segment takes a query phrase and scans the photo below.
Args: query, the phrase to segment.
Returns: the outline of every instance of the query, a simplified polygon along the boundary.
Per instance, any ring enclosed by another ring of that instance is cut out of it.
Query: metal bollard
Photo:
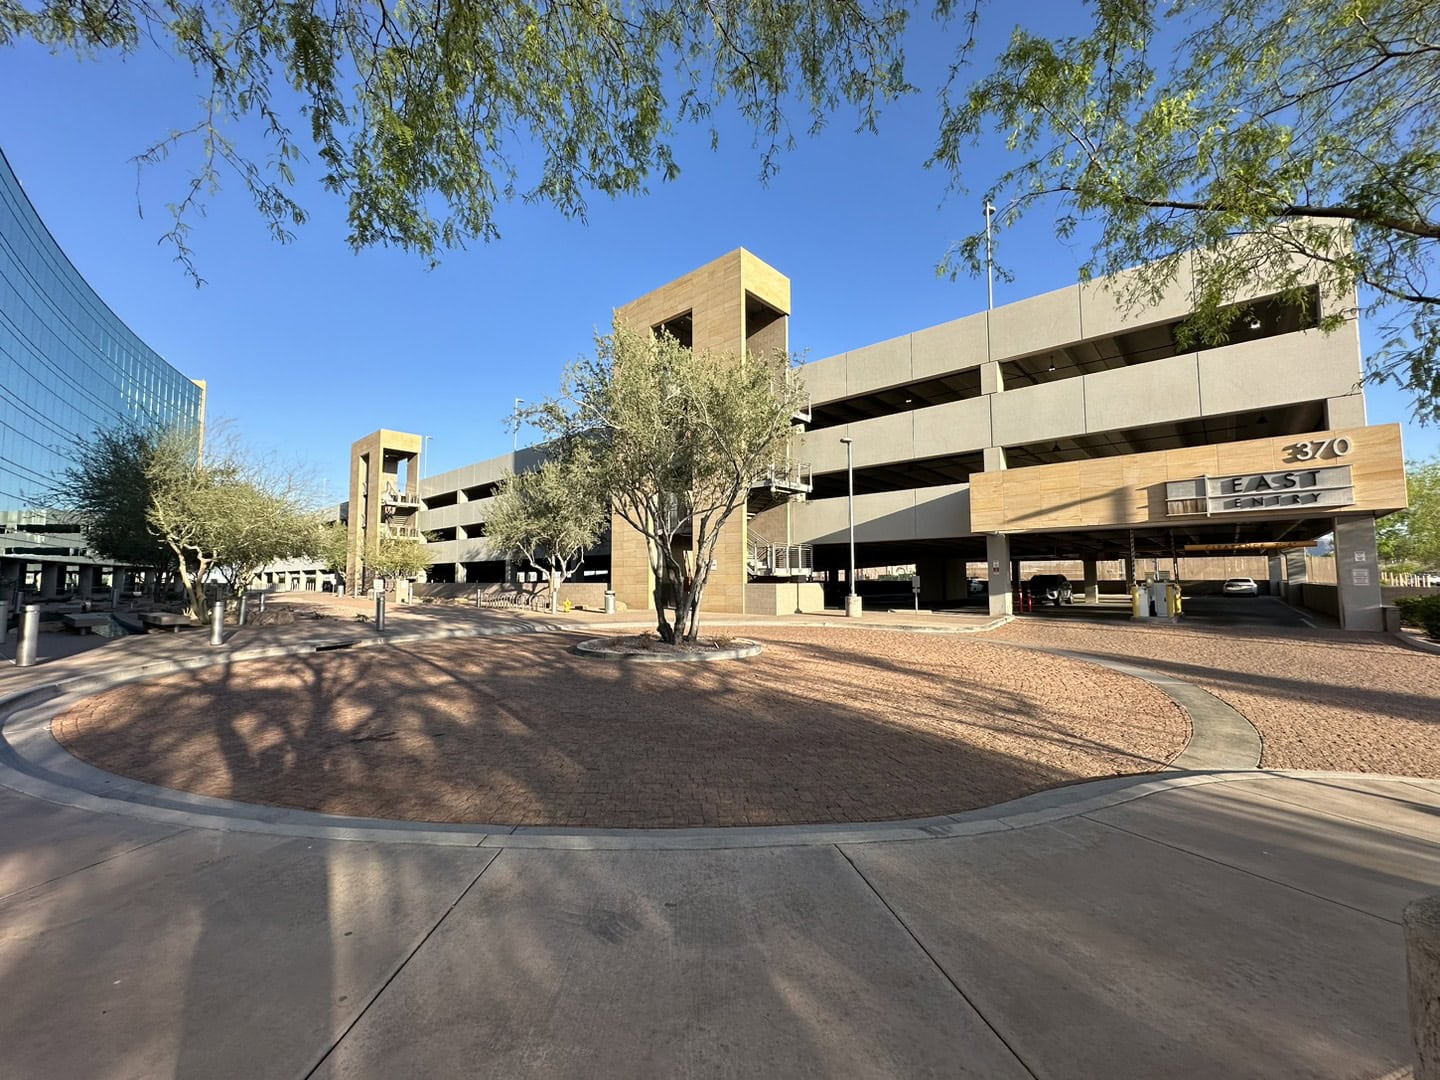
[[[242,627],[246,625],[247,610],[248,602],[248,591],[240,593],[237,620],[237,625]]]
[[[265,609],[266,592],[262,592],[258,594],[258,611],[263,616]]]
[[[120,589],[117,587],[112,587],[110,591],[111,596],[110,600],[110,604],[112,611],[118,610],[120,593]]]
[[[8,599],[0,598],[0,646],[3,646],[8,638],[8,620],[10,607]]]
[[[224,645],[224,617],[225,611],[224,600],[217,600],[212,607],[209,645],[214,646]]]
[[[39,605],[26,605],[20,617],[15,659],[16,666],[21,667],[33,666],[37,659],[38,636],[41,610]]]
[[[385,633],[385,593],[381,591],[376,593],[376,603],[375,624],[377,633]]]

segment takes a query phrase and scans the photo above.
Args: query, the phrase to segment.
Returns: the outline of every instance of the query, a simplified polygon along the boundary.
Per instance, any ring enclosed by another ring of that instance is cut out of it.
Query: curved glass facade
[[[13,527],[45,523],[44,492],[68,463],[74,438],[129,422],[144,426],[190,426],[202,422],[203,388],[175,369],[136,336],[95,293],[57,245],[27,197],[4,155],[0,152],[0,523]]]

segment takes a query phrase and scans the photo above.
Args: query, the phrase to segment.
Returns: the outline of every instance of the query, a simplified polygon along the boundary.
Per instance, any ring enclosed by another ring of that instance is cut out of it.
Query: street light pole
[[[854,509],[853,457],[852,438],[845,436],[840,441],[846,446],[847,464],[847,501],[849,532],[849,554],[848,593],[845,604],[846,617],[860,617],[862,612],[861,601],[856,591],[855,522]]]
[[[524,403],[524,399],[520,397],[515,397],[514,402],[516,417],[516,427],[512,439],[512,452],[518,452],[519,407]]]
[[[991,221],[996,209],[987,199],[984,205],[986,252],[987,286],[987,309],[993,309],[994,304],[993,289],[993,257]]]

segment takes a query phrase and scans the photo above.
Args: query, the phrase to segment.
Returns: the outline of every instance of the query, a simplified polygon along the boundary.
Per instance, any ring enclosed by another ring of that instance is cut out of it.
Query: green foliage
[[[332,522],[322,525],[317,545],[317,554],[321,560],[326,571],[344,573],[347,567],[349,550],[349,537],[347,525],[337,522]]]
[[[416,539],[385,536],[372,545],[365,561],[366,569],[387,582],[387,591],[394,591],[395,582],[401,579],[409,580],[422,576],[430,565],[430,559],[422,543]]]
[[[146,517],[151,498],[151,485],[147,468],[162,435],[132,426],[123,426],[74,440],[70,464],[47,493],[47,503],[77,516],[91,546],[104,557],[129,566],[166,569],[174,565],[173,552],[151,532]]]
[[[609,501],[598,481],[596,462],[588,444],[581,440],[569,440],[550,448],[554,455],[534,470],[503,479],[485,517],[488,543],[514,557],[546,569],[550,580],[550,611],[558,610],[558,586],[581,565],[585,549],[595,544],[608,521]]]
[[[212,570],[222,575],[233,587],[244,588],[259,569],[271,561],[314,554],[318,549],[321,532],[319,517],[310,510],[303,485],[294,474],[270,472],[234,444],[212,440],[203,457],[192,433],[172,431],[158,438],[145,470],[151,493],[146,517],[150,528],[174,553],[192,617],[203,620],[208,616],[208,602],[202,589]]]
[[[1431,639],[1440,640],[1440,594],[1424,596],[1397,597],[1396,604],[1400,611],[1402,619],[1406,624],[1421,627]]]
[[[442,249],[497,236],[496,209],[502,200],[545,201],[582,220],[590,193],[641,194],[650,176],[672,179],[680,171],[669,141],[677,123],[709,123],[717,104],[729,98],[753,126],[765,174],[791,137],[786,110],[801,107],[816,128],[843,102],[856,106],[861,126],[873,126],[880,103],[906,89],[898,41],[908,16],[902,1],[742,0],[720,9],[674,0],[640,0],[620,5],[539,3],[319,4],[311,0],[174,0],[165,4],[126,0],[107,5],[77,5],[71,0],[0,0],[0,45],[23,38],[86,55],[105,50],[132,53],[153,39],[190,62],[208,87],[194,124],[167,137],[139,156],[153,163],[184,144],[197,143],[200,164],[184,197],[176,201],[170,241],[193,274],[188,225],[226,173],[239,175],[276,239],[286,240],[307,215],[292,193],[303,129],[313,143],[324,187],[348,200],[351,245],[394,244],[432,257]],[[257,124],[267,145],[247,150],[231,134]]]
[[[785,460],[792,418],[804,397],[784,352],[765,355],[696,354],[665,333],[657,337],[625,327],[617,319],[611,334],[597,337],[596,355],[568,367],[559,396],[527,411],[525,419],[558,439],[584,444],[593,458],[597,487],[609,497],[614,513],[646,538],[654,577],[658,632],[664,641],[694,640],[698,630],[698,613],[720,533],[733,514],[744,507],[751,487],[774,465]],[[667,604],[675,610],[673,623],[667,616]]]
[[[1093,0],[1093,31],[1085,37],[1052,39],[1019,29],[987,75],[966,84],[958,65],[944,96],[941,135],[930,162],[962,185],[965,147],[992,130],[1005,137],[1016,162],[985,189],[1003,227],[1038,205],[1057,206],[1059,236],[1068,238],[1083,220],[1097,221],[1101,233],[1083,273],[1100,275],[1147,263],[1120,288],[1125,302],[1142,306],[1177,284],[1192,292],[1197,309],[1181,344],[1224,342],[1237,313],[1229,307],[1238,291],[1255,280],[1301,304],[1312,282],[1321,286],[1324,329],[1334,329],[1349,315],[1357,286],[1380,323],[1381,346],[1370,359],[1371,376],[1397,381],[1413,393],[1418,418],[1440,420],[1440,287],[1430,281],[1440,234],[1440,6],[1424,0],[1356,0],[1338,5],[1284,0]],[[941,270],[984,273],[985,236],[980,229],[953,247]]]
[[[1382,520],[1377,529],[1377,544],[1381,560],[1387,564],[1404,566],[1411,571],[1425,571],[1440,570],[1440,458],[1429,462],[1407,462],[1407,493],[1409,508]]]

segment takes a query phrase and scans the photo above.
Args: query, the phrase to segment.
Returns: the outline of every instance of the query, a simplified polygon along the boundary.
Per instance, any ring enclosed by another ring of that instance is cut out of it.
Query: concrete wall
[[[746,614],[781,615],[799,612],[809,613],[824,611],[823,587],[818,583],[804,582],[777,582],[748,583],[745,588]],[[702,609],[702,621],[705,613]]]
[[[856,496],[855,503],[857,543],[952,537],[964,535],[970,532],[969,485],[959,484]],[[791,518],[793,535],[802,539],[795,542],[839,543],[848,542],[848,514],[846,497],[804,502],[793,506]]]
[[[1300,595],[1298,602],[1300,606],[1338,618],[1340,614],[1338,588],[1334,585],[1325,585],[1306,582],[1300,586]],[[1293,603],[1296,599],[1293,595],[1290,598]]]
[[[803,433],[796,442],[796,459],[809,462],[816,474],[841,472],[846,466],[842,435],[854,438],[855,467],[899,463],[997,446],[1017,446],[1208,416],[1218,416],[1304,400],[1327,399],[1336,416],[1363,416],[1363,400],[1354,392],[1359,376],[1357,355],[1345,330],[1329,336],[1309,331],[1238,344],[991,394]],[[912,365],[900,339],[807,366],[801,371],[816,403],[822,403],[817,388],[835,398],[909,382]],[[891,375],[883,378],[877,372],[884,357],[896,365]],[[811,368],[825,373],[812,384]]]

